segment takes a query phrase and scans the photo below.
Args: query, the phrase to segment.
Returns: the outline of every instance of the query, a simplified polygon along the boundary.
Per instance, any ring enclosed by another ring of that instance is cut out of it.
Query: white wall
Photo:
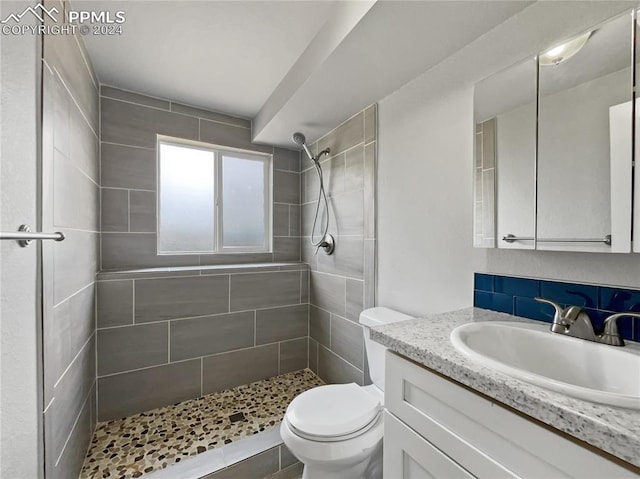
[[[632,287],[640,287],[640,254],[579,253],[480,249],[472,249],[473,84],[508,65],[536,52],[558,39],[567,37],[612,16],[629,5],[615,2],[596,2],[569,5],[565,2],[538,2],[518,16],[506,22],[430,71],[379,102],[378,199],[378,304],[414,314],[451,310],[472,305],[473,273],[480,272]],[[494,54],[508,48],[510,57]]]

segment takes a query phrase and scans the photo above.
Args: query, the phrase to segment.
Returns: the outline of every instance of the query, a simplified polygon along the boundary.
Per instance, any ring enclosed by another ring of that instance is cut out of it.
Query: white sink
[[[631,346],[617,347],[551,333],[548,324],[521,323],[505,321],[467,323],[453,330],[450,339],[455,348],[476,362],[521,380],[581,399],[619,407],[640,409],[640,349]]]

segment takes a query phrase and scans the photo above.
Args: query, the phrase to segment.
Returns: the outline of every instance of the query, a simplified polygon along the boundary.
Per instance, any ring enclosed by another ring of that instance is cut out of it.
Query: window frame
[[[156,183],[157,192],[156,197],[156,255],[161,256],[190,255],[211,255],[249,253],[273,253],[273,236],[272,232],[273,212],[273,154],[209,143],[157,134],[156,143],[156,170],[157,174]],[[160,207],[161,197],[161,148],[162,144],[186,148],[199,149],[213,153],[214,171],[212,180],[214,191],[214,212],[213,251],[161,251],[160,244],[160,237],[161,211]],[[263,162],[264,196],[264,245],[254,247],[238,246],[224,246],[223,239],[224,230],[223,225],[224,212],[223,205],[223,155],[233,153],[240,155],[247,159]]]

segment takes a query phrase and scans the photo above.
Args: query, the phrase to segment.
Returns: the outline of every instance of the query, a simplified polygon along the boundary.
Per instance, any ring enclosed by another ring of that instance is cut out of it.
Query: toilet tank
[[[363,330],[370,376],[373,383],[384,392],[384,370],[385,352],[387,348],[376,342],[371,340],[369,336],[369,328],[382,325],[413,319],[412,317],[396,311],[383,307],[377,307],[363,310],[359,317],[359,322],[364,326]]]

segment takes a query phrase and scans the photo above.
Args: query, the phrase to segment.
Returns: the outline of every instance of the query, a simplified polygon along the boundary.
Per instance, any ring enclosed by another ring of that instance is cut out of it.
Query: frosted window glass
[[[214,152],[205,150],[160,143],[160,181],[159,210],[161,214],[159,224],[159,253],[194,252],[214,252]]]
[[[265,232],[265,162],[261,159],[253,159],[223,152],[222,158],[223,220],[223,247],[243,247],[247,248],[264,247],[266,242]]]

